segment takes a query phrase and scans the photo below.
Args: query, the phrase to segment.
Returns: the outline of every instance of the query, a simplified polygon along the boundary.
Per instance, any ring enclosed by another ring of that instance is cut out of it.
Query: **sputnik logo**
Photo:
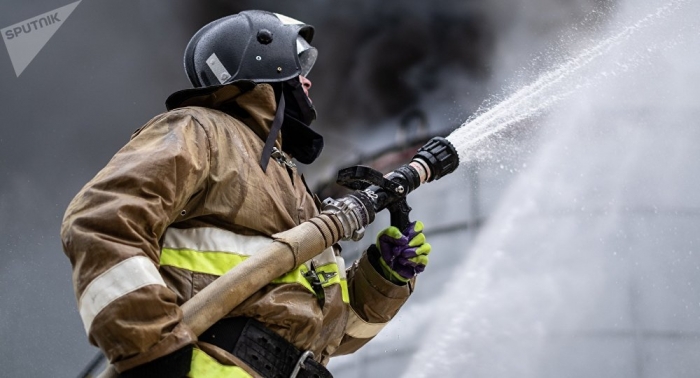
[[[82,0],[75,2],[54,10],[10,26],[0,30],[17,77],[19,76],[51,38],[79,4]]]

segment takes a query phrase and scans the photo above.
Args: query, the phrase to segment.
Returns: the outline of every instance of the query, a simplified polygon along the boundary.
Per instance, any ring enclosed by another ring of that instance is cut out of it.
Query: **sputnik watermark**
[[[79,4],[82,0],[75,2],[54,10],[37,16],[2,29],[0,31],[15,71],[18,78],[21,74],[51,38]]]

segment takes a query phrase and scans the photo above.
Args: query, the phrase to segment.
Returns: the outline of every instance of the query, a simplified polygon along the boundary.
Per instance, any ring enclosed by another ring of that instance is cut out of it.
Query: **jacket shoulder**
[[[130,139],[132,140],[141,134],[146,130],[151,129],[151,130],[165,127],[168,129],[172,129],[177,127],[177,125],[185,125],[194,123],[196,125],[202,125],[194,112],[186,111],[183,107],[158,114],[145,123],[144,125],[134,131],[131,135]]]
[[[186,116],[190,117],[203,127],[205,131],[210,137],[217,138],[232,138],[242,140],[255,140],[259,139],[254,132],[244,121],[217,109],[197,106],[189,106],[176,109],[166,113],[178,112],[178,117]]]
[[[245,127],[241,121],[221,111],[209,108],[196,106],[188,106],[167,111],[159,114],[153,117],[140,128],[134,131],[132,138],[137,135],[143,130],[155,124],[166,123],[177,121],[192,121],[201,126],[207,131],[216,125],[226,121],[239,127]]]
[[[196,120],[197,122],[206,127],[215,127],[218,125],[230,125],[229,127],[233,126],[236,128],[246,128],[245,124],[240,120],[222,111],[210,108],[197,106],[188,106],[169,111],[165,114],[176,112],[181,116],[189,116]]]

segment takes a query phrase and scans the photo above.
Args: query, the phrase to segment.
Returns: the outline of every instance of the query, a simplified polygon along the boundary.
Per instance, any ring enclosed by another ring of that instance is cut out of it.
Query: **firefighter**
[[[150,120],[73,199],[66,212],[61,231],[64,250],[71,262],[79,312],[91,343],[99,347],[122,377],[331,377],[325,366],[331,356],[352,353],[373,338],[397,312],[412,292],[415,276],[423,270],[430,250],[418,221],[405,230],[386,228],[362,257],[347,269],[336,246],[271,282],[198,337],[182,321],[180,306],[217,278],[272,242],[271,235],[291,228],[318,214],[320,202],[308,190],[292,159],[307,165],[315,160],[323,146],[323,138],[308,126],[317,116],[308,94],[312,84],[306,77],[316,60],[317,50],[310,45],[315,29],[290,17],[263,11],[246,11],[211,22],[194,35],[185,51],[185,70],[194,87],[174,93],[165,101],[168,111]]]

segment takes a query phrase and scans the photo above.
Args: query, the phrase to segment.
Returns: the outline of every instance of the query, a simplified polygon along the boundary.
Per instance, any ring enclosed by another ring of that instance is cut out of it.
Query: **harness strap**
[[[331,373],[321,364],[310,358],[314,355],[298,349],[292,344],[273,331],[267,328],[261,323],[251,318],[238,317],[236,318],[226,318],[219,321],[198,337],[200,341],[207,342],[225,350],[234,355],[264,377],[285,378],[292,377],[296,370],[296,378],[332,378]]]
[[[279,104],[269,133],[261,155],[260,165],[264,172],[265,172],[271,156],[273,147],[283,123],[284,118],[285,106],[285,96],[281,94]]]

